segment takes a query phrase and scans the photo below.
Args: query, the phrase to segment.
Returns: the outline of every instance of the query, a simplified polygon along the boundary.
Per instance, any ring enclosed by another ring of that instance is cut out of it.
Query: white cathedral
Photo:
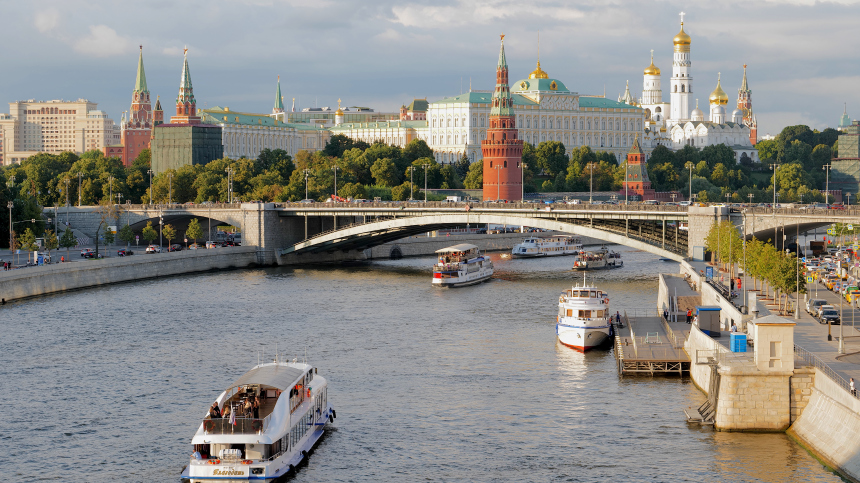
[[[674,52],[669,102],[664,102],[661,81],[661,71],[654,63],[652,49],[650,65],[643,71],[643,91],[638,101],[631,95],[628,87],[618,101],[640,107],[644,110],[645,124],[643,144],[651,149],[661,144],[676,150],[688,146],[694,146],[700,149],[710,145],[725,144],[733,150],[738,161],[745,156],[756,162],[760,161],[755,146],[756,138],[756,120],[751,108],[751,91],[748,87],[745,65],[742,85],[738,92],[738,106],[727,118],[728,96],[722,88],[719,74],[716,87],[708,97],[709,107],[708,117],[699,107],[697,98],[691,112],[694,98],[691,70],[691,37],[684,31],[683,12],[681,18],[681,30],[673,39]]]

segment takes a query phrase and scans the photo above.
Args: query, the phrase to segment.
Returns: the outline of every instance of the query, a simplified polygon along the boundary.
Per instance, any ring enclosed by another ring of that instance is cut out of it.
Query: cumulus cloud
[[[127,52],[130,44],[129,40],[121,36],[113,29],[105,25],[89,26],[90,34],[78,40],[74,44],[74,49],[79,53],[91,55],[99,57],[107,57],[121,54]]]
[[[60,17],[60,13],[56,9],[50,8],[36,13],[34,20],[34,26],[42,33],[46,33],[51,31],[56,28],[59,23]]]

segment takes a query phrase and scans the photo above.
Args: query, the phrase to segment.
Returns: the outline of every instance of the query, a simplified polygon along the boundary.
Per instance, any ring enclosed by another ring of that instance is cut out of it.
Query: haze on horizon
[[[335,106],[341,97],[345,106],[367,106],[390,113],[415,98],[440,99],[472,89],[493,89],[500,32],[504,34],[512,80],[524,78],[536,67],[539,31],[541,67],[576,93],[617,98],[629,80],[634,97],[642,91],[642,70],[648,65],[651,48],[663,75],[664,100],[668,102],[668,79],[671,74],[672,38],[679,30],[679,12],[686,12],[685,29],[691,38],[694,96],[703,107],[721,72],[723,85],[733,105],[746,63],[760,135],[777,134],[785,125],[806,124],[813,128],[835,127],[846,102],[850,116],[860,119],[860,55],[853,47],[855,25],[860,18],[860,0],[821,2],[799,0],[740,2],[718,0],[690,5],[677,2],[583,1],[573,4],[561,1],[461,0],[434,1],[242,0],[119,2],[73,0],[24,2],[0,0],[6,22],[0,37],[5,47],[4,76],[0,77],[0,112],[8,112],[8,102],[29,99],[91,99],[117,122],[129,107],[135,77],[139,44],[143,49],[148,85],[153,96],[159,95],[169,116],[178,89],[183,49],[187,45],[195,96],[200,107],[227,106],[236,111],[269,113],[274,102],[276,78],[280,75],[285,107],[296,97],[296,107]]]

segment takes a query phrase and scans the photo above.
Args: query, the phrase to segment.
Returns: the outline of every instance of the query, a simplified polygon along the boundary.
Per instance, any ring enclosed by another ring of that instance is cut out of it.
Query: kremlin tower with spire
[[[158,173],[188,165],[206,164],[223,156],[222,131],[220,126],[204,124],[201,117],[197,115],[197,108],[191,81],[186,48],[178,95],[176,101],[176,114],[170,120],[170,124],[159,124],[154,127],[151,144],[152,154],[152,170]],[[156,105],[156,115],[163,119],[160,102]]]
[[[147,85],[142,55],[142,44],[140,49],[136,80],[132,96],[132,102],[127,117],[124,113],[121,125],[121,145],[105,147],[105,157],[116,156],[121,157],[124,166],[130,166],[142,151],[150,148],[153,124],[153,117],[150,94]]]
[[[737,109],[741,110],[743,114],[743,124],[750,128],[750,141],[753,146],[757,143],[757,124],[755,116],[752,110],[752,106],[751,91],[748,86],[747,76],[746,72],[747,66],[745,63],[742,84],[738,91]]]
[[[504,35],[502,35],[496,78],[496,84],[492,99],[486,139],[481,141],[483,160],[483,200],[522,200],[522,161],[523,141],[518,138],[513,105],[513,100],[508,83],[508,67],[506,61],[504,46]]]

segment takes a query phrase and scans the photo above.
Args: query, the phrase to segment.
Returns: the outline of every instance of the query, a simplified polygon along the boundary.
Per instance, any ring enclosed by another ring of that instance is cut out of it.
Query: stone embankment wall
[[[368,258],[373,259],[390,259],[395,251],[399,251],[402,257],[433,255],[437,250],[461,243],[468,243],[476,245],[482,252],[493,251],[510,250],[530,235],[551,235],[547,233],[530,234],[508,233],[504,234],[473,234],[442,236],[418,236],[405,238],[373,247]],[[587,237],[581,237],[583,245],[590,246],[604,244],[604,241]]]
[[[778,432],[785,431],[790,426],[790,410],[791,404],[789,386],[792,371],[764,372],[752,364],[722,366],[719,368],[720,380],[715,428],[724,431],[766,431]]]
[[[843,387],[821,371],[816,369],[811,393],[807,404],[788,432],[822,461],[855,481],[860,481],[860,400],[853,396]]]
[[[256,247],[231,247],[207,250],[191,250],[178,252],[124,257],[57,264],[0,272],[0,297],[8,301],[34,297],[53,293],[116,283],[214,270],[243,268],[258,265],[258,253]]]
[[[803,367],[796,367],[790,381],[791,408],[791,422],[794,423],[802,413],[809,403],[814,385],[816,368],[808,366]]]

